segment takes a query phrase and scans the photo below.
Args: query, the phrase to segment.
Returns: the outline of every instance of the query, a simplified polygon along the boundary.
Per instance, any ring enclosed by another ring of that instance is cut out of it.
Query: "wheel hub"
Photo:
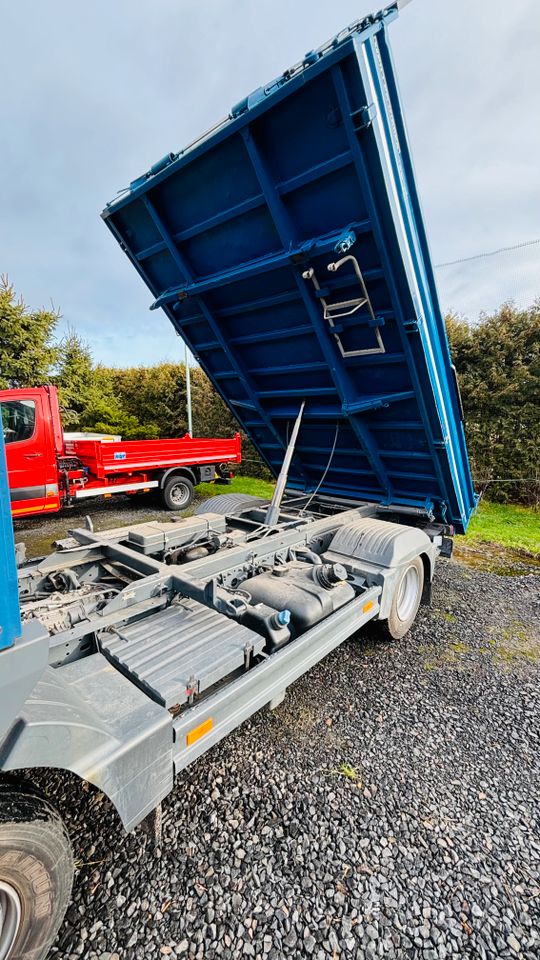
[[[187,492],[186,487],[181,481],[172,488],[171,493],[171,498],[175,504],[180,506],[184,503],[187,498]]]
[[[419,582],[418,572],[414,566],[410,566],[406,571],[400,584],[397,602],[397,614],[400,620],[405,621],[409,618],[414,608],[418,596]]]
[[[19,895],[12,885],[4,881],[0,880],[0,960],[8,960],[12,948],[16,939],[21,920],[21,903]]]

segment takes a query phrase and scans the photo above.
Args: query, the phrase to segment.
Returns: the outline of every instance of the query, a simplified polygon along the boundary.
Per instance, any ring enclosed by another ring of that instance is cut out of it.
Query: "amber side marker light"
[[[374,602],[372,601],[368,601],[363,605],[362,609],[363,613],[366,613],[374,607]]]
[[[186,738],[186,742],[187,746],[191,746],[210,731],[213,727],[213,719],[210,717],[187,733]]]

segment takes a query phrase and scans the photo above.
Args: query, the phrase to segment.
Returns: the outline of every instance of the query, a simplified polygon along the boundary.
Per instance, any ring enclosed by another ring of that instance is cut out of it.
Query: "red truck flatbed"
[[[241,454],[240,439],[238,434],[232,439],[215,439],[193,438],[188,433],[181,439],[136,440],[115,442],[94,439],[66,441],[65,446],[66,454],[74,454],[87,466],[95,477],[102,479],[132,471],[161,469],[178,465],[226,463],[232,461],[238,462]]]
[[[18,517],[54,512],[82,498],[123,493],[132,494],[155,490],[168,509],[184,509],[191,503],[195,486],[201,482],[227,482],[231,476],[230,463],[241,463],[241,443],[239,433],[229,439],[192,438],[189,434],[177,439],[123,441],[106,437],[96,439],[95,435],[87,439],[64,437],[56,389],[50,385],[44,387],[0,391],[0,402],[13,516]]]

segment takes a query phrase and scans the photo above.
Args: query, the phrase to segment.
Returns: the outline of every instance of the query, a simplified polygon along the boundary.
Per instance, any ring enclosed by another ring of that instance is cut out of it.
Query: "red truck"
[[[9,479],[12,515],[18,517],[54,512],[83,498],[121,493],[131,494],[156,490],[167,508],[172,510],[185,509],[193,499],[195,485],[201,482],[227,482],[232,475],[229,464],[241,462],[241,441],[238,433],[231,439],[194,439],[188,434],[179,439],[123,441],[119,438],[80,434],[73,438],[63,432],[57,393],[55,386],[0,391],[0,405]]]

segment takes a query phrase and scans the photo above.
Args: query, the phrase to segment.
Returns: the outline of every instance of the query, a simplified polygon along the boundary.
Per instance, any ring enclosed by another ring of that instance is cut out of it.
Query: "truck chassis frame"
[[[25,564],[18,570],[23,617],[28,606],[43,620],[51,600],[64,598],[71,611],[76,606],[78,621],[47,636],[32,616],[24,623],[23,642],[3,654],[21,659],[25,646],[35,664],[49,663],[31,692],[23,670],[19,688],[8,663],[3,675],[10,678],[10,696],[0,699],[0,727],[9,731],[0,746],[0,767],[5,770],[38,767],[67,769],[98,786],[113,802],[126,829],[132,829],[153,810],[173,787],[174,776],[263,706],[278,703],[289,685],[373,618],[387,618],[400,571],[415,555],[423,558],[428,586],[431,581],[435,560],[443,542],[444,530],[419,511],[413,521],[425,527],[385,523],[376,504],[356,506],[320,497],[305,515],[301,497],[288,498],[283,504],[278,524],[270,528],[264,524],[265,509],[255,503],[233,518],[210,513],[176,522],[96,533],[80,528],[49,557]],[[143,623],[146,637],[160,634],[159,614],[183,597],[232,621],[240,618],[246,603],[244,585],[249,588],[250,571],[288,563],[292,558],[317,551],[325,557],[335,533],[359,521],[375,519],[378,529],[389,529],[398,548],[390,558],[381,554],[380,562],[344,557],[355,598],[276,651],[245,658],[249,669],[236,668],[198,696],[196,681],[183,702],[171,709],[156,701],[134,675],[107,655],[103,638],[130,625]],[[100,582],[104,571],[119,572],[125,583],[94,610],[83,607],[78,594]],[[202,536],[220,538],[223,545],[212,554],[180,564],[164,562],[168,551],[196,547]],[[22,708],[17,718],[5,716],[17,704]]]

